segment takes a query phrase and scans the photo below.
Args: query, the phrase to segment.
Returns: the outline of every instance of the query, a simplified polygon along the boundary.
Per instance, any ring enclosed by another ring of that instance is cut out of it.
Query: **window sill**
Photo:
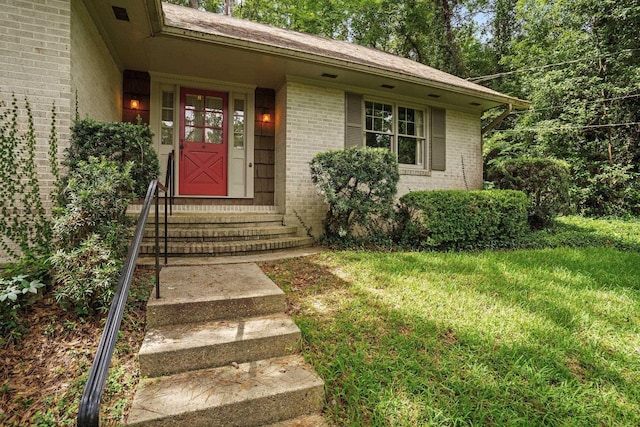
[[[404,167],[400,166],[399,171],[400,175],[424,176],[430,176],[431,174],[432,173],[428,170],[415,168]]]

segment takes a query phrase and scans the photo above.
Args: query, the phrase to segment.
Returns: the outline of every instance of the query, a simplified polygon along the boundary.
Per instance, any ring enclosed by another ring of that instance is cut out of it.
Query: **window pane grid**
[[[184,113],[185,129],[185,140],[192,142],[201,142],[219,144],[223,144],[223,125],[224,117],[223,102],[222,98],[216,97],[191,94],[185,95],[185,109]]]
[[[425,138],[425,123],[424,119],[425,115],[423,111],[412,108],[372,101],[365,101],[365,143],[366,147],[386,148],[396,152],[398,156],[399,163],[406,165],[423,166],[424,162]]]

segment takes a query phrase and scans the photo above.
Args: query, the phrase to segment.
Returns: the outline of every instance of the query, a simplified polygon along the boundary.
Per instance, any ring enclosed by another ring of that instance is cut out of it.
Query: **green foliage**
[[[63,306],[71,306],[80,314],[86,314],[94,310],[107,310],[111,302],[116,284],[122,267],[122,261],[113,257],[108,245],[98,234],[92,233],[76,247],[66,250],[60,249],[53,254],[51,258],[52,267],[56,273],[56,285],[54,292],[56,300]]]
[[[0,344],[20,337],[26,330],[20,323],[19,313],[21,309],[29,303],[28,298],[29,294],[37,294],[38,290],[46,286],[44,283],[37,279],[31,280],[25,275],[18,275],[12,277],[4,278],[0,277]]]
[[[547,158],[520,157],[513,159],[506,159],[492,163],[487,171],[487,180],[494,182],[496,188],[522,191],[528,195],[530,202],[528,216],[529,225],[534,229],[540,229],[550,225],[556,216],[569,213],[570,208],[569,189],[569,165],[565,162]]]
[[[71,305],[81,314],[92,310],[108,308],[113,289],[116,283],[130,236],[129,222],[125,214],[128,205],[134,197],[133,190],[134,182],[130,175],[132,164],[128,163],[122,168],[113,161],[91,157],[88,162],[79,161],[70,173],[63,195],[66,205],[57,210],[53,228],[58,249],[50,259],[56,281],[55,291],[56,298],[62,305]]]
[[[330,239],[350,239],[358,235],[363,236],[371,235],[373,230],[380,230],[381,225],[393,215],[394,198],[397,192],[397,184],[399,180],[398,164],[396,155],[385,149],[361,148],[352,148],[347,150],[331,151],[317,154],[310,163],[312,180],[318,191],[324,198],[329,207],[326,218],[325,229],[326,237]]]
[[[640,174],[635,171],[634,165],[610,165],[605,163],[595,172],[586,176],[581,176],[584,187],[575,189],[575,195],[582,214],[590,216],[613,216],[622,217],[630,215],[640,216]],[[577,176],[582,175],[578,171]]]
[[[20,108],[14,95],[10,108],[0,101],[0,180],[2,187],[0,194],[1,213],[0,218],[0,249],[13,258],[28,254],[36,258],[47,256],[50,251],[51,233],[51,223],[45,212],[43,204],[36,162],[36,131],[30,103],[25,99],[26,128],[25,132],[20,132]],[[51,129],[49,139],[49,161],[55,182],[58,182],[56,121],[55,105],[52,109]],[[49,196],[56,198],[56,187]],[[15,248],[19,248],[20,254]]]
[[[575,197],[577,211],[591,215],[638,215],[635,204],[640,186],[640,136],[635,123],[640,122],[640,98],[637,93],[640,82],[640,56],[638,52],[640,45],[636,29],[640,23],[640,8],[632,1],[596,0],[519,0],[514,11],[519,30],[512,35],[511,48],[500,61],[506,69],[524,71],[505,75],[499,79],[502,85],[511,87],[518,91],[513,93],[532,101],[532,108],[505,122],[505,128],[497,137],[504,142],[503,147],[517,148],[520,155],[564,159],[571,164],[571,192]]]
[[[152,145],[152,134],[150,128],[145,125],[137,125],[129,123],[103,123],[88,119],[76,121],[72,127],[72,135],[66,163],[72,172],[81,161],[86,161],[91,157],[102,157],[118,163],[123,171],[129,162],[133,163],[130,174],[134,181],[135,194],[142,199],[145,195],[150,181],[159,175],[159,164],[157,155]]]
[[[469,250],[487,248],[515,247],[528,230],[527,223],[527,214],[528,198],[523,192],[508,190],[493,190],[471,191],[447,190],[445,191],[418,191],[409,193],[401,197],[398,217],[399,241],[404,247],[422,250]]]

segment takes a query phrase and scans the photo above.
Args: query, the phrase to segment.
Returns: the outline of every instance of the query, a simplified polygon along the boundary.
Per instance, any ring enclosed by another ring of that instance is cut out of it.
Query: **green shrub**
[[[91,157],[88,162],[79,161],[68,177],[68,182],[63,194],[63,199],[67,201],[66,205],[56,211],[53,229],[58,249],[51,258],[52,269],[54,274],[56,299],[63,305],[71,305],[80,313],[107,308],[121,268],[130,237],[130,222],[126,216],[126,208],[133,198],[133,181],[130,175],[132,164],[128,163],[122,168],[113,161]]]
[[[483,190],[475,191],[448,190],[444,191],[419,191],[409,193],[401,197],[398,217],[400,244],[404,247],[421,250],[459,250],[512,247],[516,245],[528,230],[527,223],[527,197],[523,192],[504,190]]]
[[[344,150],[323,152],[316,155],[310,163],[312,180],[319,194],[323,196],[329,208],[326,216],[325,231],[326,237],[330,239],[352,239],[357,233],[361,236],[370,235],[392,216],[399,175],[396,155],[386,149],[374,148],[352,148]]]
[[[584,187],[576,189],[575,196],[581,214],[588,216],[613,216],[620,217],[640,215],[640,174],[633,172],[633,166],[612,165],[605,163],[594,173],[588,173],[588,176],[583,176]]]
[[[492,163],[487,170],[487,179],[494,182],[496,188],[522,191],[526,193],[530,199],[528,214],[529,225],[534,229],[540,229],[551,225],[555,217],[561,214],[568,214],[570,210],[569,188],[570,184],[569,166],[566,162],[547,158],[533,158],[521,157],[513,159],[506,159]]]
[[[54,289],[54,294],[57,302],[66,307],[71,306],[80,314],[86,314],[95,310],[107,310],[110,305],[123,263],[121,259],[113,257],[108,245],[98,234],[92,233],[76,247],[69,249],[60,249],[52,255],[51,262],[56,275],[56,285]]]
[[[134,162],[130,173],[135,183],[134,187],[137,197],[144,198],[150,181],[158,177],[159,171],[158,158],[152,144],[152,133],[148,125],[137,125],[129,123],[103,123],[88,119],[76,121],[72,127],[72,135],[68,151],[67,164],[71,171],[75,169],[80,161],[86,161],[91,157],[103,157],[118,163],[122,169],[130,162]]]

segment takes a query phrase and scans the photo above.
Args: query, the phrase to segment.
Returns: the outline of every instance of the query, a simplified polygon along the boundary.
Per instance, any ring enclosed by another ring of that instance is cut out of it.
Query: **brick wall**
[[[122,101],[123,83],[122,72],[116,64],[84,5],[81,0],[71,0],[71,81],[73,98],[72,103],[75,109],[75,97],[77,96],[77,107],[80,118],[89,117],[96,120],[105,121],[120,121],[122,114]]]
[[[286,170],[286,187],[283,191],[285,196],[285,220],[287,224],[301,225],[295,213],[303,219],[305,227],[311,227],[313,235],[317,236],[323,233],[322,223],[326,213],[326,206],[321,196],[317,194],[311,179],[309,164],[315,154],[332,149],[344,149],[344,91],[324,88],[289,81],[286,85],[286,106],[281,104],[285,96],[278,97],[277,106],[285,109],[286,158],[284,163],[279,163],[279,156],[276,161],[277,165],[285,164]],[[276,151],[281,147],[282,141],[277,141],[283,135],[277,134]],[[304,227],[300,227],[300,232],[305,233]]]
[[[310,176],[309,163],[316,153],[332,149],[344,149],[344,92],[295,82],[289,82],[276,93],[276,204],[285,212],[285,220],[288,224],[301,225],[296,213],[301,217],[306,227],[310,227],[316,237],[323,232],[322,224],[326,213],[326,205],[316,191]],[[432,171],[429,175],[422,173],[401,173],[398,196],[414,190],[455,189],[482,189],[482,157],[480,127],[480,117],[476,114],[447,109],[446,171]],[[304,227],[299,228],[304,234]]]
[[[450,189],[481,189],[483,184],[482,167],[482,148],[480,132],[480,117],[475,114],[451,110],[447,110],[446,115],[446,171],[432,171],[430,176],[422,176],[401,174],[398,190],[398,195],[400,196],[410,191],[421,190]]]
[[[0,0],[0,100],[10,104],[12,93],[17,97],[20,105],[24,107],[24,100],[26,96],[32,107],[37,140],[36,161],[39,167],[40,183],[43,199],[47,208],[52,205],[48,197],[52,188],[53,181],[48,166],[48,137],[50,130],[52,104],[55,103],[57,114],[57,126],[59,137],[59,158],[62,158],[63,149],[68,141],[71,113],[70,66],[71,8],[69,0],[48,0],[30,1]],[[0,262],[7,260],[7,256],[0,250]],[[20,124],[23,131],[26,126],[26,119]],[[21,115],[24,119],[26,115],[23,109]]]

